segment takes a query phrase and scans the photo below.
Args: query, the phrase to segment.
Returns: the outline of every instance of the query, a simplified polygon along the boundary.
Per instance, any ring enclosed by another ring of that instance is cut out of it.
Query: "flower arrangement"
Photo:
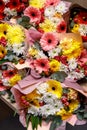
[[[31,124],[32,130],[38,129],[38,125],[43,125],[43,120],[48,123],[50,123],[49,130],[56,130],[62,123],[68,121],[69,123],[73,116],[75,117],[74,125],[78,120],[78,119],[87,121],[86,106],[86,102],[85,98],[86,94],[78,83],[82,79],[87,79],[87,50],[84,48],[82,39],[79,33],[66,33],[67,29],[67,24],[63,16],[68,11],[71,4],[67,2],[59,0],[30,0],[28,4],[26,0],[22,0],[21,2],[26,4],[26,8],[23,8],[24,10],[19,18],[16,19],[16,24],[11,23],[7,22],[1,22],[0,25],[0,64],[1,62],[0,71],[0,87],[10,87],[13,95],[17,104],[18,108],[17,108],[20,114],[20,120],[24,126]],[[14,9],[13,5],[13,1],[11,2],[7,1],[5,2],[1,1],[7,6],[3,7],[3,11],[7,7]],[[21,4],[19,0],[15,1],[17,8],[15,8],[17,15]],[[14,67],[6,66],[7,60]],[[13,63],[19,63],[16,65]],[[65,124],[63,129],[65,129]],[[19,67],[18,70],[16,67]]]
[[[87,10],[84,8],[77,5],[74,5],[71,9],[70,23],[70,28],[71,32],[78,33],[80,33],[81,37],[82,35],[83,42],[87,42]]]
[[[0,3],[0,20],[5,20],[9,21],[9,19],[13,18],[11,17],[16,17],[16,18],[22,15],[24,10],[28,5],[28,1],[26,0],[1,0]]]
[[[13,24],[12,25],[8,23],[4,22],[2,23],[1,21],[0,26],[0,64],[1,64],[8,61],[16,64],[19,62],[21,63],[24,62],[25,58],[25,52],[27,44],[26,45],[25,37],[25,33],[23,27],[19,25]]]

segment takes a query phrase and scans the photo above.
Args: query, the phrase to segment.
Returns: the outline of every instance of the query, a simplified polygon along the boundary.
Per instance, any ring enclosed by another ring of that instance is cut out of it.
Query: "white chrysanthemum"
[[[6,56],[5,57],[4,59],[11,61],[15,59],[16,60],[20,59],[18,57],[14,55],[12,55],[8,56],[10,55]]]
[[[68,71],[68,66],[66,65],[61,63],[60,66],[60,71],[63,71],[67,73],[69,70]]]
[[[17,11],[16,10],[12,10],[9,8],[5,8],[4,10],[4,14],[8,15],[9,16],[17,16]]]
[[[61,108],[62,110],[63,106],[63,105],[61,101],[57,99],[54,104],[54,108],[56,112],[59,112]]]
[[[44,51],[39,51],[38,49],[38,54],[34,55],[36,56],[34,57],[38,59],[39,58],[47,58],[47,56],[42,52]]]
[[[52,17],[49,19],[53,22],[51,23],[54,23],[55,27],[56,26],[61,23],[61,22],[63,19],[64,18]]]
[[[69,73],[68,74],[68,78],[73,79],[80,79],[84,77],[85,76],[83,71],[78,72],[80,73],[73,71]]]
[[[23,46],[21,45],[23,44],[13,44],[13,51],[17,56],[24,53],[24,51],[25,47]]]
[[[8,81],[8,78],[4,78],[3,80],[2,78],[3,85],[9,87],[7,86],[11,86]]]
[[[53,93],[44,93],[43,98],[42,96],[42,100],[46,103],[50,104],[54,104],[54,102],[57,98],[56,95],[51,94]]]
[[[45,17],[53,17],[54,13],[55,15],[55,10],[53,6],[49,6],[51,7],[46,8],[44,13]]]
[[[37,116],[39,112],[39,108],[35,107],[36,106],[31,106],[30,108],[29,106],[28,113],[31,114],[35,114],[33,115]]]
[[[60,13],[63,14],[67,11],[67,9],[66,5],[63,1],[59,1],[61,2],[56,6],[55,5],[55,10]]]
[[[50,58],[55,58],[53,57],[58,56],[61,51],[61,48],[57,47],[53,49],[48,52],[48,54]]]
[[[79,29],[78,29],[81,35],[82,35],[86,36],[87,32],[87,25],[85,24],[80,24],[79,27]]]
[[[38,86],[40,87],[37,87],[37,92],[42,94],[46,93],[47,89],[49,86],[47,83],[43,83]]]
[[[46,117],[50,115],[54,115],[55,114],[55,110],[53,106],[53,105],[48,104],[43,106],[40,108],[40,112],[39,110],[40,115],[45,116],[46,116]]]
[[[76,69],[77,65],[77,62],[75,58],[73,58],[68,61],[69,67],[70,72],[71,71],[75,69]]]

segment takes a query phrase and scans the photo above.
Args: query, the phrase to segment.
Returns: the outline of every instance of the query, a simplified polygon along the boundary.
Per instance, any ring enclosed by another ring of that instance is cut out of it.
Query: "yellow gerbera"
[[[81,54],[83,46],[82,47],[82,43],[75,40],[71,38],[70,39],[68,38],[69,39],[65,38],[64,39],[60,41],[60,46],[62,49],[63,55],[67,56],[69,60],[71,58],[76,58]],[[77,50],[78,50],[78,51],[77,52]]]
[[[1,44],[0,47],[0,60],[4,58],[7,53],[7,50],[5,48],[5,46],[4,48]]]
[[[12,25],[14,26],[10,26],[7,31],[7,35],[8,41],[10,44],[15,44],[13,43],[19,44],[23,42],[24,42],[24,38],[25,38],[24,32],[21,26],[17,25]]]
[[[6,23],[1,23],[0,26],[0,38],[3,37],[8,38],[6,36],[7,32],[7,28],[8,29],[10,25]]]
[[[53,59],[52,59],[49,64],[50,64],[50,69],[52,72],[56,72],[57,71],[60,69],[60,64],[57,60]]]
[[[47,89],[47,92],[49,92],[55,95],[59,98],[61,98],[62,94],[62,88],[61,83],[55,80],[48,80],[47,82],[49,86]]]
[[[18,74],[16,74],[16,75],[9,79],[9,82],[11,86],[14,86],[20,79],[21,81],[21,76]]]
[[[76,33],[80,31],[78,31],[79,29],[79,24],[74,24],[73,28],[72,28],[71,32]]]
[[[48,19],[45,19],[45,21],[39,25],[41,29],[45,32],[55,32],[56,28],[54,23]]]
[[[71,113],[75,111],[78,107],[79,105],[79,101],[77,100],[72,100],[70,104],[69,105],[69,113]]]
[[[29,3],[29,5],[37,8],[42,8],[44,5],[45,0],[30,0]]]

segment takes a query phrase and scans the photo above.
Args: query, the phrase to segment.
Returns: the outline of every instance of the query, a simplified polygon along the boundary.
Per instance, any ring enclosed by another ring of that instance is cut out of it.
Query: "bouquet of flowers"
[[[82,35],[83,42],[87,42],[87,9],[84,8],[78,5],[73,5],[71,9],[70,18],[70,25],[69,25],[71,32],[78,33],[80,33],[81,37]]]

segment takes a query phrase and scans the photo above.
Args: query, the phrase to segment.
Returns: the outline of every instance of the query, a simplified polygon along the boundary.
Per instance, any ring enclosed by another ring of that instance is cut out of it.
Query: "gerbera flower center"
[[[53,2],[49,4],[51,5],[55,4],[53,3]]]
[[[53,41],[50,39],[48,39],[48,43],[51,43]]]
[[[5,30],[4,32],[5,36],[7,32]]]
[[[4,54],[4,51],[2,49],[2,54]]]
[[[55,90],[55,87],[52,87],[52,90]]]
[[[41,63],[41,66],[44,67],[46,65],[43,63]]]
[[[17,2],[14,1],[12,4],[15,6],[17,6]]]
[[[0,6],[4,5],[3,4],[2,0],[1,2],[0,0]]]
[[[12,70],[11,72],[10,70],[9,75],[12,76],[13,74]]]
[[[33,11],[31,14],[34,18],[36,15]]]
[[[61,26],[61,30],[65,30],[65,26]]]

